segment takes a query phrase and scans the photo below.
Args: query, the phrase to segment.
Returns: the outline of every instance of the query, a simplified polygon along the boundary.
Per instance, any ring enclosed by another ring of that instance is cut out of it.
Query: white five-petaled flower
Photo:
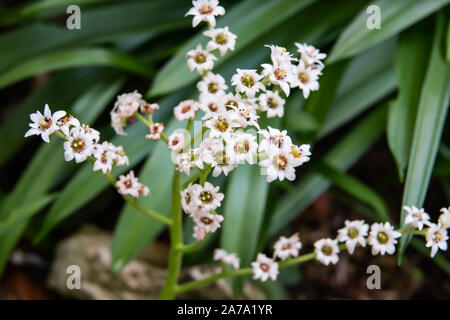
[[[330,263],[335,264],[337,263],[339,259],[338,255],[339,251],[340,253],[337,240],[329,239],[331,238],[325,238],[327,239],[322,239],[315,242],[314,244],[316,256],[316,259],[325,265],[329,265]]]
[[[404,221],[405,225],[409,225],[420,230],[422,230],[424,225],[429,225],[430,223],[429,221],[430,217],[424,210],[423,208],[419,209],[417,207],[413,206],[409,207],[407,206],[403,206],[403,209],[408,212],[407,216],[406,216]]]
[[[203,34],[211,39],[208,43],[206,48],[210,51],[214,50],[219,49],[221,56],[224,56],[228,49],[229,50],[234,51],[237,36],[229,31],[228,25],[227,27],[209,30],[204,32]]]
[[[236,86],[236,92],[242,93],[246,94],[246,96],[251,98],[255,96],[257,92],[261,91],[265,91],[265,85],[261,82],[262,76],[258,74],[256,70],[251,70],[237,69],[237,73],[232,76],[231,81],[232,85]]]
[[[67,141],[64,142],[64,156],[66,161],[70,161],[74,158],[77,163],[85,161],[91,155],[94,150],[94,142],[91,136],[84,131],[77,128],[72,128],[69,136],[67,136]]]
[[[188,66],[191,72],[195,70],[201,75],[206,71],[212,70],[214,65],[214,61],[218,59],[211,53],[207,50],[202,49],[201,43],[196,48],[191,50],[187,54],[188,59],[187,62]]]
[[[225,14],[225,9],[221,6],[219,6],[219,0],[194,0],[192,3],[193,7],[187,12],[185,16],[191,15],[195,16],[193,18],[192,25],[194,28],[202,21],[208,22],[214,28],[216,24],[215,16],[221,16]]]
[[[369,226],[362,220],[356,220],[352,221],[346,220],[344,228],[338,230],[338,235],[337,240],[340,242],[345,242],[349,254],[353,254],[355,249],[358,244],[365,248],[366,244],[366,240],[365,238],[368,234]]]
[[[258,164],[262,167],[267,168],[266,172],[267,176],[266,181],[271,182],[278,179],[282,182],[285,178],[290,181],[295,180],[295,167],[299,166],[303,163],[301,158],[294,158],[289,152],[283,149],[280,149],[276,151],[268,154],[268,159],[263,160]]]
[[[140,106],[146,104],[145,100],[142,99],[142,95],[136,91],[133,92],[122,94],[118,96],[116,101],[114,107],[110,113],[111,119],[111,125],[118,135],[126,135],[124,128],[126,124],[128,118],[132,117],[133,114],[139,110]]]
[[[439,224],[431,224],[427,231],[426,236],[426,247],[431,247],[431,257],[434,257],[438,250],[439,249],[446,251],[447,249],[447,241],[449,238],[447,234],[447,229],[442,226]]]
[[[150,115],[152,114],[160,108],[158,104],[156,103],[151,103],[153,104],[147,103],[146,104],[142,104],[140,107],[140,112],[146,114]]]
[[[232,265],[234,269],[239,269],[240,261],[240,260],[235,253],[229,253],[223,249],[215,249],[213,259],[217,261],[221,260],[220,261],[225,264]]]
[[[180,192],[181,198],[182,207],[185,212],[192,215],[196,212],[198,206],[194,203],[193,198],[193,192],[195,188],[199,185],[190,183],[187,188],[183,190]]]
[[[401,233],[394,230],[393,226],[388,222],[383,223],[376,223],[372,224],[369,235],[369,243],[372,247],[371,251],[373,256],[379,254],[383,255],[386,253],[391,254],[395,254],[395,245],[397,242],[397,238],[401,237]]]
[[[326,58],[327,55],[324,53],[322,53],[316,48],[313,46],[305,44],[307,43],[300,44],[302,43],[295,43],[300,54],[302,59],[306,65],[307,66],[313,65],[316,64],[320,66],[321,68],[323,65],[322,60]]]
[[[302,246],[298,233],[295,233],[295,234],[288,238],[281,236],[279,240],[274,244],[274,256],[284,260],[290,256],[293,257],[297,257]]]
[[[187,100],[180,102],[174,109],[174,115],[177,120],[181,122],[182,121],[187,119],[189,120],[193,120],[198,109],[198,104],[196,101],[192,100]]]
[[[28,125],[31,127],[25,134],[25,137],[28,137],[32,135],[40,135],[44,142],[49,143],[49,136],[55,132],[59,130],[59,126],[57,124],[58,120],[64,117],[66,113],[65,111],[57,111],[52,115],[50,108],[47,103],[44,108],[44,114],[42,114],[38,111],[35,113],[30,114],[30,118],[33,122]]]
[[[262,111],[266,111],[267,113],[267,118],[271,118],[277,116],[281,118],[284,114],[284,108],[285,100],[280,97],[278,92],[276,90],[275,92],[267,90],[265,93],[260,94],[259,98],[258,96],[259,101],[259,105]]]
[[[228,87],[225,82],[225,79],[219,74],[215,74],[211,72],[209,72],[202,80],[197,83],[197,87],[201,94],[200,96],[200,100],[202,100],[202,95],[208,94],[215,95],[223,95],[225,91]]]
[[[448,208],[443,208],[440,210],[441,214],[439,217],[439,223],[445,228],[450,228],[450,207]]]
[[[180,152],[184,147],[185,142],[185,138],[184,134],[175,132],[168,137],[168,148],[173,151],[178,152]]]
[[[75,127],[80,128],[81,126],[80,121],[71,115],[59,119],[57,122],[57,124],[62,132],[65,134],[63,135],[69,136],[71,128]]]
[[[289,52],[283,47],[278,46],[274,45],[265,45],[265,47],[267,47],[271,49],[271,59],[273,63],[274,64],[278,65],[286,63],[292,63],[293,61],[297,61],[298,59],[292,57],[291,53]]]
[[[115,154],[114,153],[110,151],[109,145],[110,144],[106,141],[101,144],[95,144],[94,146],[93,155],[96,160],[95,161],[93,167],[93,171],[103,170],[101,171],[106,174],[106,173],[111,171],[114,163],[115,158]]]
[[[319,88],[319,84],[318,79],[320,74],[320,70],[310,67],[306,67],[303,60],[300,60],[298,65],[294,69],[294,73],[296,77],[296,81],[291,84],[291,87],[299,87],[303,91],[303,95],[306,100],[309,96],[311,91],[317,91]]]
[[[226,109],[223,103],[223,95],[213,94],[201,94],[200,98],[199,107],[205,114],[202,118],[202,120],[206,120],[211,118],[215,114],[220,114],[226,112]]]
[[[269,154],[276,152],[280,149],[288,149],[292,147],[292,142],[291,138],[287,134],[287,130],[280,131],[280,130],[268,126],[268,130],[260,130],[259,133],[263,136],[264,140],[260,141],[259,148],[259,152],[263,151]]]
[[[310,149],[310,145],[308,144],[303,144],[299,146],[293,144],[290,148],[290,153],[294,159],[296,159],[298,165],[302,165],[304,163],[309,161],[310,160],[309,156],[311,155]]]
[[[197,225],[195,225],[193,229],[194,230],[193,237],[198,241],[204,240],[204,239],[206,235],[206,231],[201,227]]]
[[[238,116],[234,111],[230,110],[220,113],[212,114],[212,117],[206,121],[205,121],[203,125],[211,130],[210,137],[220,137],[226,133],[231,131],[232,127],[239,127],[239,125],[236,121]]]
[[[149,130],[150,128],[150,134],[146,135],[145,138],[148,139],[155,140],[159,140],[164,129],[164,125],[161,123],[153,123],[155,124],[151,124]]]
[[[207,233],[214,233],[219,227],[220,229],[220,224],[223,220],[225,218],[221,215],[217,214],[212,214],[204,211],[200,211],[193,216],[195,222],[197,226],[201,227]]]
[[[204,211],[208,212],[212,211],[221,206],[221,202],[224,198],[224,194],[219,192],[219,186],[215,187],[209,182],[205,181],[203,188],[200,184],[193,185],[192,190],[192,200],[195,206],[200,206]]]
[[[137,198],[141,195],[146,196],[149,194],[149,190],[147,186],[139,182],[137,177],[135,177],[133,169],[126,175],[121,175],[116,183],[116,187],[118,188],[118,192],[123,195],[130,195],[133,197]]]
[[[296,86],[297,82],[296,75],[294,72],[294,67],[291,63],[285,62],[281,64],[262,64],[263,69],[262,75],[263,77],[268,76],[269,81],[273,84],[281,87],[286,96],[289,96],[290,92],[290,86]]]
[[[225,135],[224,139],[226,142],[226,151],[230,158],[232,162],[237,164],[242,163],[246,160],[249,164],[253,164],[255,161],[255,156],[257,153],[258,145],[256,141],[256,138],[253,134],[245,133],[238,131],[233,132],[233,133]]]
[[[270,278],[275,281],[279,273],[278,263],[272,259],[267,257],[265,254],[259,253],[257,257],[257,261],[252,262],[253,274],[253,279],[259,279],[263,282]]]

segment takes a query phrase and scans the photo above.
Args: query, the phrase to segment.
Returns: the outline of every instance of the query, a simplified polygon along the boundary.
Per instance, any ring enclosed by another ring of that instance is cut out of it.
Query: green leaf
[[[72,49],[49,53],[48,55],[36,57],[8,70],[0,75],[0,88],[3,88],[14,83],[32,76],[42,73],[61,69],[93,65],[98,66],[114,67],[138,74],[150,77],[153,73],[151,67],[139,60],[128,55],[107,49],[96,48],[94,49]]]
[[[359,14],[340,36],[337,42],[334,46],[327,62],[334,62],[357,54],[395,35],[410,26],[443,7],[450,2],[450,0],[429,0],[425,1],[415,0],[378,0],[371,3],[379,7],[381,22],[381,29],[368,29],[367,22],[372,13],[367,13],[365,9]]]
[[[220,57],[215,63],[215,68],[237,54],[252,41],[264,33],[273,28],[316,0],[284,0],[272,1],[246,0],[232,7],[223,18],[218,19],[217,27],[229,26],[231,32],[238,36],[236,44],[235,50],[227,53],[224,57]],[[183,87],[199,78],[199,74],[189,71],[186,62],[186,53],[190,50],[196,47],[198,43],[206,44],[207,39],[201,32],[182,47],[178,52],[163,68],[157,75],[149,92],[148,95],[152,97],[168,93]]]
[[[450,21],[449,21],[447,29],[447,51],[446,49],[447,55],[447,61],[450,62]]]
[[[393,92],[397,84],[397,79],[393,65],[393,54],[396,43],[395,39],[391,39],[371,49],[352,59],[341,81],[332,106],[318,137],[322,138],[357,116]],[[372,62],[377,61],[377,63]]]
[[[390,149],[396,161],[398,169],[400,180],[403,181],[410,152],[420,93],[429,56],[429,49],[431,46],[431,41],[429,35],[429,26],[426,21],[409,29],[400,35],[396,55],[395,65],[399,80],[399,94],[397,100],[391,103],[388,114],[387,136]]]
[[[259,166],[241,165],[232,172],[227,189],[225,193],[224,212],[224,220],[221,233],[220,244],[222,248],[231,253],[236,253],[240,260],[242,267],[248,267],[256,255],[256,251],[264,214],[267,195],[269,185],[266,181],[266,176],[261,174]],[[234,279],[233,283],[237,288],[242,286],[242,280]]]
[[[362,202],[370,206],[376,213],[380,221],[389,221],[390,219],[387,206],[381,196],[371,188],[366,185],[353,176],[342,172],[324,162],[319,164],[316,168],[318,172],[331,181],[335,185],[350,195]]]
[[[415,125],[412,145],[403,195],[402,205],[422,207],[427,191],[440,141],[443,128],[449,104],[450,89],[448,84],[450,83],[450,65],[446,62],[443,50],[444,46],[445,36],[446,21],[443,14],[437,15],[436,29],[434,35],[431,55],[421,93],[417,117]],[[401,239],[398,254],[398,262],[401,263],[404,252],[411,237],[403,235]],[[402,227],[406,214],[403,209],[401,216]],[[448,15],[444,16],[448,19]]]
[[[184,16],[190,6],[189,2],[183,0],[133,1],[119,2],[93,9],[83,10],[82,17],[82,29],[69,31],[66,27],[39,23],[28,25],[4,34],[0,38],[0,72],[30,59],[49,53],[112,40],[125,39],[136,33],[144,33],[155,36],[164,31],[174,30],[190,26],[188,20]]]
[[[4,220],[0,221],[0,236],[4,234],[17,227],[17,224],[29,219],[50,203],[52,201],[53,201],[56,195],[52,194],[53,195],[49,195],[43,196],[34,201],[24,204],[14,209],[9,213],[8,217]]]
[[[349,133],[343,138],[339,142],[323,159],[330,165],[343,172],[348,169],[383,135],[387,112],[386,107],[380,107],[375,110],[365,118]],[[269,236],[274,235],[280,231],[286,224],[297,216],[326,190],[330,187],[330,182],[322,176],[315,173],[311,173],[302,178],[300,182],[295,186],[296,192],[284,196],[276,207],[270,221],[269,232]],[[314,161],[314,152],[312,156],[312,161]]]
[[[308,113],[307,113],[302,110],[298,110],[300,111],[293,112],[286,115],[285,122],[286,129],[291,130],[302,132],[312,132],[316,131],[320,128],[319,125],[314,117]]]

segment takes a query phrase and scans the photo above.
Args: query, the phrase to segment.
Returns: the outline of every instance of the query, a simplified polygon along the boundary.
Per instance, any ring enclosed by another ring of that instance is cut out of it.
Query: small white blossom
[[[180,102],[174,109],[174,115],[177,120],[181,122],[182,121],[187,119],[188,120],[193,120],[198,109],[198,104],[196,101],[192,100],[187,100]]]
[[[200,96],[207,94],[217,95],[221,95],[225,94],[225,90],[227,90],[228,86],[226,85],[225,80],[220,74],[215,74],[211,72],[209,72],[202,80],[197,83],[197,87],[201,94]],[[201,96],[200,99],[201,101]]]
[[[72,116],[67,116],[62,118],[57,121],[57,124],[60,129],[64,134],[64,135],[69,136],[71,128],[74,127],[80,128],[81,126],[80,121],[74,117]]]
[[[135,177],[133,169],[126,175],[121,175],[118,180],[116,184],[119,193],[123,195],[130,195],[133,197],[137,198],[141,195],[146,196],[150,193],[148,187],[139,182],[137,177]]]
[[[439,217],[439,223],[445,228],[450,228],[450,207],[448,208],[443,208],[440,210],[441,214]]]
[[[318,80],[320,72],[319,70],[316,70],[311,67],[306,67],[302,59],[299,63],[295,68],[293,73],[297,76],[297,81],[292,84],[291,87],[299,87],[303,91],[303,95],[306,100],[309,96],[311,91],[317,91],[319,88],[319,84]]]
[[[225,135],[226,147],[226,151],[227,153],[234,163],[241,163],[245,161],[252,165],[255,161],[255,155],[257,154],[258,144],[254,135],[237,131],[230,134]]]
[[[293,158],[296,159],[298,165],[302,165],[304,163],[309,161],[310,159],[311,152],[310,151],[310,145],[308,144],[303,144],[298,147],[297,145],[292,145],[290,148],[290,153]]]
[[[40,135],[44,142],[49,143],[49,136],[55,132],[59,130],[59,126],[57,124],[58,120],[64,117],[66,113],[65,111],[58,111],[52,114],[50,108],[47,103],[44,108],[44,114],[42,114],[38,111],[35,113],[30,114],[30,118],[33,122],[28,125],[31,127],[25,134],[25,137],[28,137],[32,135]]]
[[[181,198],[182,207],[185,212],[193,215],[196,211],[198,206],[194,203],[193,199],[194,195],[193,193],[194,189],[198,188],[199,186],[198,184],[194,184],[190,183],[187,188],[183,190],[180,192]]]
[[[274,65],[279,65],[287,63],[289,64],[293,62],[293,61],[297,61],[297,59],[292,57],[292,55],[283,47],[278,46],[274,45],[265,45],[265,47],[267,47],[271,49],[271,59]]]
[[[146,104],[145,100],[142,99],[142,95],[136,91],[133,92],[122,94],[118,96],[113,109],[110,114],[111,118],[111,125],[118,135],[126,135],[124,128],[126,124],[128,118],[132,117],[134,113],[138,111],[141,105]]]
[[[260,141],[259,148],[260,153],[263,151],[269,154],[276,152],[278,152],[278,149],[290,149],[292,145],[292,140],[287,134],[287,130],[280,131],[280,130],[268,126],[268,130],[260,130],[259,132],[264,138]]]
[[[269,81],[273,84],[281,87],[286,96],[289,96],[290,92],[290,87],[291,85],[295,86],[298,81],[297,81],[296,77],[296,73],[294,73],[294,66],[289,63],[285,62],[286,63],[270,65],[272,64],[261,64],[264,69],[261,76],[268,76]]]
[[[211,94],[203,94],[200,98],[199,107],[205,114],[202,118],[202,120],[210,119],[215,114],[220,114],[226,112],[226,109],[223,103],[223,96],[219,95]]]
[[[224,134],[231,131],[232,128],[240,126],[239,124],[233,120],[237,120],[237,114],[233,111],[229,110],[221,113],[213,114],[209,120],[205,121],[203,125],[211,130],[210,137],[220,137]]]
[[[211,183],[206,181],[203,187],[198,184],[192,188],[192,200],[194,205],[203,207],[201,208],[208,212],[212,211],[221,206],[221,202],[224,198],[224,194],[219,192],[219,187],[214,187]]]
[[[281,236],[279,240],[274,244],[274,249],[275,251],[274,256],[279,258],[283,260],[287,259],[289,256],[292,257],[297,257],[302,246],[298,233],[296,233],[289,238],[282,236]]]
[[[440,225],[441,224],[435,225],[437,224],[431,224],[426,234],[426,247],[431,247],[431,257],[434,257],[439,249],[446,251],[447,249],[447,241],[449,238],[447,234],[447,229]]]
[[[197,225],[195,227],[194,225],[194,230],[193,237],[198,241],[203,241],[206,235],[206,231],[201,227]]]
[[[223,220],[224,219],[222,215],[217,214],[213,214],[203,211],[201,211],[196,214],[193,217],[196,224],[200,227],[204,229],[206,233],[214,233],[219,227],[220,229],[220,224]]]
[[[217,261],[220,261],[225,264],[232,265],[235,269],[239,269],[240,261],[240,260],[235,253],[228,253],[223,249],[215,249],[214,253],[214,257],[213,259]]]
[[[314,65],[316,64],[320,66],[323,66],[322,60],[326,58],[327,55],[321,52],[313,46],[305,44],[306,43],[300,44],[302,43],[295,43],[301,56],[301,58],[304,62],[306,66]]]
[[[325,238],[327,239],[322,239],[315,242],[314,244],[316,256],[316,259],[325,265],[329,265],[330,263],[335,264],[337,263],[339,259],[338,254],[340,252],[337,241],[329,238]]]
[[[368,234],[369,226],[362,220],[356,220],[352,221],[346,220],[344,228],[338,230],[338,235],[337,240],[340,242],[345,242],[349,254],[353,254],[355,249],[358,244],[363,247],[367,246],[366,245],[366,240],[365,238]]]
[[[74,158],[77,163],[85,161],[91,155],[94,150],[94,142],[91,137],[82,130],[78,130],[77,128],[73,128],[70,133],[63,145],[64,147],[64,156],[66,161],[70,161]]]
[[[159,105],[156,103],[150,104],[148,103],[140,105],[140,109],[141,113],[142,113],[146,114],[151,115],[156,111],[160,109]]]
[[[211,39],[208,43],[206,48],[210,51],[214,50],[219,49],[221,56],[224,56],[228,49],[229,50],[234,51],[237,36],[229,31],[229,29],[226,25],[226,27],[209,30],[204,32],[203,34]]]
[[[215,16],[221,16],[225,14],[225,9],[221,6],[219,6],[219,0],[194,0],[192,3],[193,7],[187,12],[185,16],[191,15],[195,16],[193,18],[192,25],[194,28],[202,21],[209,23],[214,28],[216,24]]]
[[[197,49],[190,50],[187,54],[188,59],[187,62],[189,68],[191,72],[195,70],[201,75],[206,71],[212,70],[214,65],[214,61],[218,59],[212,54],[208,51],[203,49],[200,43],[196,48]]]
[[[267,113],[267,118],[271,118],[277,116],[281,118],[284,114],[284,108],[285,100],[280,97],[277,91],[273,92],[268,90],[264,93],[260,94],[259,98],[259,105],[262,111],[266,111]]]
[[[386,253],[391,254],[395,254],[395,245],[397,242],[397,238],[401,237],[401,233],[394,230],[393,226],[388,222],[383,223],[376,223],[372,224],[369,236],[369,243],[372,247],[372,255],[377,255],[378,253],[382,255]]]
[[[232,107],[232,110],[234,110],[237,116],[234,121],[237,122],[239,127],[245,128],[250,125],[251,126],[255,126],[258,130],[260,129],[259,125],[257,121],[260,117],[256,114],[256,110],[254,109],[249,105],[244,102],[240,102],[237,107]]]
[[[184,147],[185,142],[185,138],[184,134],[174,132],[176,133],[172,133],[168,138],[168,148],[173,151],[178,152],[180,152]]]
[[[103,170],[101,171],[104,173],[111,172],[113,164],[114,164],[115,154],[110,151],[109,147],[109,143],[105,141],[103,144],[98,144],[94,145],[93,156],[96,159],[93,166],[93,171]]]
[[[295,167],[299,166],[303,163],[301,158],[294,158],[290,153],[283,149],[279,149],[279,150],[268,155],[268,159],[263,160],[258,164],[262,167],[267,168],[267,182],[271,182],[278,179],[282,182],[285,178],[290,181],[295,180]]]
[[[145,138],[148,139],[155,140],[159,140],[164,129],[164,125],[161,123],[155,123],[150,125],[150,134],[146,135]]]
[[[258,74],[256,70],[251,70],[237,69],[237,73],[231,77],[231,82],[236,88],[236,92],[242,93],[246,94],[246,96],[251,98],[255,96],[259,91],[265,91],[265,86],[260,81],[263,77]]]
[[[265,254],[259,253],[257,257],[257,261],[252,262],[253,274],[253,279],[259,279],[263,282],[270,278],[275,281],[279,273],[279,268],[277,263],[272,259],[267,257]]]
[[[430,217],[424,210],[423,208],[419,209],[417,207],[413,206],[409,207],[407,206],[403,206],[403,209],[407,211],[408,213],[404,220],[405,225],[409,225],[420,230],[422,230],[424,225],[429,225],[430,223],[429,221]]]

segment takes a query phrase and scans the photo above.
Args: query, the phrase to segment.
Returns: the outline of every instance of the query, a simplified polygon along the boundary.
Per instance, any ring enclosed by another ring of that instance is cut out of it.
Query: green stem
[[[174,169],[174,173],[172,189],[172,223],[169,227],[171,244],[168,266],[168,273],[165,285],[160,295],[160,299],[165,300],[173,299],[176,294],[176,289],[179,275],[182,263],[182,253],[179,249],[179,247],[183,246],[182,239],[182,217],[181,206],[180,183],[180,173]]]
[[[148,120],[138,112],[135,112],[133,116],[137,118],[139,121],[143,122],[146,126],[150,127],[153,123],[152,121]]]
[[[212,168],[211,165],[207,165],[201,172],[200,179],[200,183],[203,187],[205,182],[206,181],[209,174]]]
[[[187,188],[188,187],[190,183],[192,183],[196,181],[200,178],[201,174],[201,171],[198,171],[183,184],[182,187],[183,190]]]
[[[179,250],[184,253],[189,253],[194,251],[198,249],[204,245],[207,239],[208,235],[202,241],[198,241],[188,245],[182,245],[178,247],[178,251]]]

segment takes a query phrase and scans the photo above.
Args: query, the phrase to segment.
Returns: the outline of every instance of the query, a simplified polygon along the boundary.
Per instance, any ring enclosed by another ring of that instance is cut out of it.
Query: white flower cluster
[[[219,187],[214,187],[210,182],[205,182],[203,186],[199,184],[189,184],[189,186],[181,192],[181,200],[183,209],[195,222],[194,232],[193,236],[198,241],[203,240],[207,233],[214,233],[219,228],[221,223],[224,219],[222,215],[216,213],[215,210],[221,206],[221,202],[225,196],[219,192]]]
[[[240,260],[235,253],[229,253],[223,249],[215,249],[213,259],[217,261],[221,261],[224,264],[231,265],[235,269],[239,269],[240,264]]]
[[[279,273],[279,266],[276,261],[276,257],[282,260],[285,260],[289,257],[297,257],[302,246],[300,239],[297,233],[296,233],[288,238],[281,236],[278,241],[274,245],[274,253],[272,258],[267,257],[264,253],[259,253],[257,256],[257,261],[252,262],[253,274],[253,279],[259,279],[263,282],[270,278],[275,281]]]
[[[57,131],[65,140],[64,145],[64,157],[66,161],[72,161],[73,159],[78,163],[85,161],[89,158],[93,163],[93,171],[101,171],[105,174],[112,171],[113,166],[120,166],[129,165],[129,160],[124,151],[123,146],[117,146],[107,141],[100,143],[100,133],[87,125],[81,124],[79,120],[72,116],[66,116],[66,111],[58,111],[52,114],[48,105],[45,105],[43,116],[39,111],[30,115],[32,122],[28,125],[32,128],[26,132],[25,137],[33,135],[40,135],[45,142],[49,142],[49,136]],[[134,175],[133,170],[126,176],[121,176],[117,184],[118,192],[122,194],[129,194],[136,198],[140,195],[145,196],[149,194],[148,188],[138,182]],[[118,98],[123,102],[124,99],[128,101],[123,95]]]
[[[420,230],[427,226],[428,228],[426,232],[426,247],[431,247],[431,257],[434,257],[439,249],[446,251],[448,247],[447,240],[449,239],[447,229],[450,228],[450,207],[441,209],[441,214],[438,219],[437,223],[430,222],[430,217],[423,208],[419,209],[414,206],[409,207],[404,205],[403,209],[408,212],[404,222],[408,226]]]
[[[300,64],[303,69],[291,63],[299,59],[292,58],[290,53],[278,46],[270,46],[272,64],[262,64],[263,70],[261,74],[254,70],[237,69],[237,73],[231,77],[231,83],[235,88],[235,92],[227,92],[228,87],[224,78],[219,74],[211,73],[216,57],[213,50],[219,50],[221,55],[234,48],[236,36],[231,33],[228,28],[216,29],[214,16],[226,13],[216,0],[193,1],[194,6],[187,15],[194,15],[194,26],[201,21],[208,21],[210,29],[203,34],[211,39],[204,50],[199,43],[197,48],[188,52],[188,66],[192,72],[196,70],[203,78],[196,84],[199,91],[199,100],[186,100],[179,103],[174,109],[174,116],[179,121],[194,120],[199,110],[203,111],[203,128],[208,129],[200,146],[185,151],[185,139],[179,134],[169,136],[169,149],[179,153],[176,158],[177,168],[180,172],[189,175],[192,168],[204,169],[206,165],[213,167],[212,175],[216,177],[222,173],[226,175],[241,163],[258,164],[265,170],[268,182],[287,179],[291,181],[295,179],[295,168],[308,161],[311,154],[309,145],[294,145],[286,130],[282,131],[270,127],[261,131],[258,121],[258,113],[266,111],[268,117],[283,116],[285,101],[279,93],[289,96],[289,88],[300,87],[306,96],[307,90],[318,90],[317,80],[323,68],[322,60],[326,56],[313,47],[297,44],[300,54]]]

